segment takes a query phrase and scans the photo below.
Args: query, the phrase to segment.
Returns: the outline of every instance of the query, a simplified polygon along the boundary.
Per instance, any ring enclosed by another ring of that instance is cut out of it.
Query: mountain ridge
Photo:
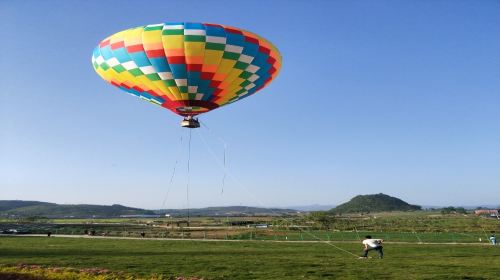
[[[7,216],[18,216],[22,217],[31,216],[38,216],[50,218],[65,217],[77,218],[100,217],[116,217],[122,215],[151,215],[155,214],[152,210],[148,210],[137,208],[127,207],[119,204],[107,205],[77,204],[61,204],[38,201],[8,200],[0,200],[0,215]]]
[[[119,204],[107,205],[79,204],[61,204],[37,201],[9,200],[0,200],[0,216],[16,216],[20,217],[37,216],[51,218],[102,218],[121,217],[158,216],[168,214],[171,216],[187,216],[188,212],[192,216],[239,216],[278,215],[289,215],[296,214],[297,210],[293,209],[271,208],[265,208],[246,206],[234,206],[212,207],[185,209],[165,209],[151,210],[124,206]]]

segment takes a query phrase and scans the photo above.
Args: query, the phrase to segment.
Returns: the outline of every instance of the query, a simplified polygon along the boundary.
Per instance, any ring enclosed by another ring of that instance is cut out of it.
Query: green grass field
[[[162,274],[166,276],[195,276],[207,279],[500,279],[500,247],[481,245],[432,245],[410,244],[385,244],[385,259],[359,259],[324,243],[253,241],[232,242],[228,241],[187,241],[127,240],[67,238],[16,237],[0,237],[0,265],[13,265],[22,263],[64,267],[85,268],[103,268],[118,272],[122,271],[140,277],[149,277],[154,274]],[[361,245],[356,243],[334,243],[334,245],[353,253],[360,254]]]

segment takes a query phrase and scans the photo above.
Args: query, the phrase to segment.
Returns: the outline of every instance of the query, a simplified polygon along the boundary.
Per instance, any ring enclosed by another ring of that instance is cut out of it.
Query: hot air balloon
[[[170,110],[184,118],[180,126],[194,128],[201,126],[195,116],[248,97],[268,85],[277,75],[281,66],[281,56],[276,47],[262,37],[241,29],[216,24],[202,23],[171,22],[137,27],[116,33],[103,40],[93,51],[92,62],[94,69],[103,79],[122,90]]]

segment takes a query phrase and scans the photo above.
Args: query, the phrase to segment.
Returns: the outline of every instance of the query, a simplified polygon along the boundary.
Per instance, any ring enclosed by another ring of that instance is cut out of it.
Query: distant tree
[[[455,212],[455,208],[451,206],[447,207],[441,209],[441,214],[450,214]]]
[[[312,212],[309,214],[309,218],[315,222],[319,223],[319,224],[324,228],[330,229],[335,222],[335,217],[329,213],[328,212],[320,211],[314,211],[316,212]]]
[[[443,208],[441,210],[442,215],[443,214],[465,214],[468,212],[462,207],[456,207],[451,206]]]

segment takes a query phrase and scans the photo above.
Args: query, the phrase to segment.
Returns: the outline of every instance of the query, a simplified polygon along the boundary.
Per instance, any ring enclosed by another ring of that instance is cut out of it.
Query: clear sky
[[[200,119],[209,127],[193,130],[190,169],[190,207],[229,205],[280,206],[341,203],[358,194],[386,193],[420,205],[459,205],[500,204],[500,0],[365,1],[33,1],[0,0],[0,199],[40,200],[61,203],[119,204],[158,209],[167,196],[166,207],[186,207],[188,129],[179,128],[180,116],[126,94],[101,79],[91,66],[92,49],[105,37],[126,28],[168,21],[211,22],[243,28],[267,38],[277,46],[283,57],[283,68],[276,80],[254,96],[202,115]],[[223,141],[227,143],[227,176],[223,195],[221,191],[224,172],[216,158],[223,159]],[[173,181],[169,183],[177,159],[178,163]]]

